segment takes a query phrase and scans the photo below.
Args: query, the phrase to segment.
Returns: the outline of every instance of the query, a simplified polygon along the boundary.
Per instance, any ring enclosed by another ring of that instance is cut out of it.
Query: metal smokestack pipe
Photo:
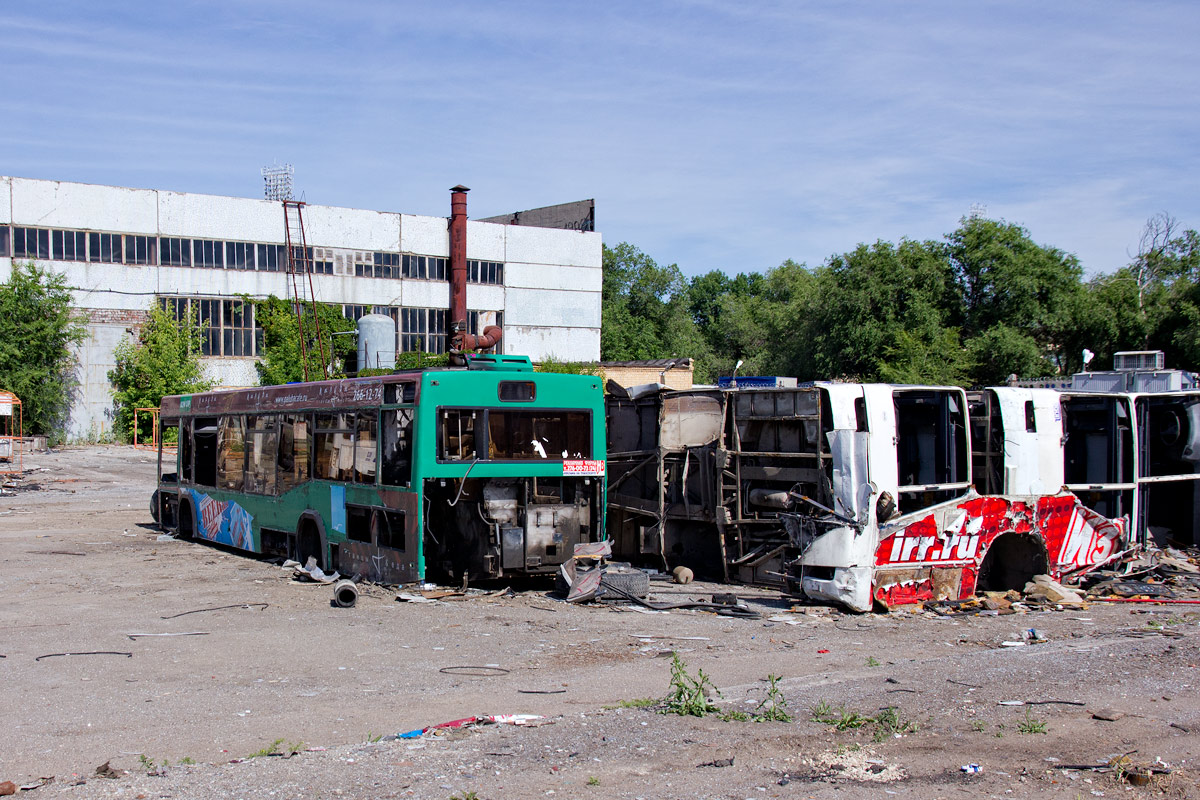
[[[451,350],[462,350],[462,339],[467,329],[467,310],[466,297],[467,275],[466,235],[467,227],[467,202],[466,195],[469,189],[461,184],[451,188],[450,247],[450,318]]]

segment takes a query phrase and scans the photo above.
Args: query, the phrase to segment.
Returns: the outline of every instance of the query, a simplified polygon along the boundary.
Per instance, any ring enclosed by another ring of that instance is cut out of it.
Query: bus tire
[[[161,525],[160,496],[160,491],[156,489],[152,494],[150,501],[150,511],[153,521],[157,524]]]
[[[602,592],[606,585],[632,596],[643,599],[648,596],[650,586],[649,575],[642,570],[630,568],[616,568],[610,567],[603,573],[601,585]],[[625,597],[614,590],[608,595],[614,599]]]
[[[177,513],[176,530],[176,537],[182,539],[192,539],[195,532],[195,517],[190,500],[182,499],[179,504]]]

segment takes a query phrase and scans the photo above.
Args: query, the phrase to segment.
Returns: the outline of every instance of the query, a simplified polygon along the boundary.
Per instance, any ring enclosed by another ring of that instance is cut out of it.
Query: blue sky
[[[988,216],[1024,224],[1035,240],[1077,254],[1088,273],[1112,271],[1126,262],[1146,218],[1165,209],[1187,227],[1199,228],[1200,4],[1181,2],[730,2],[710,0],[576,4],[560,2],[212,2],[105,3],[11,2],[0,5],[5,44],[0,48],[0,174],[243,196],[261,196],[260,166],[277,161],[295,165],[297,187],[309,202],[446,216],[453,184],[471,186],[469,213],[474,218],[594,196],[605,242],[631,241],[662,263],[677,263],[688,274],[765,270],[789,258],[815,265],[864,241],[939,238],[978,203]]]

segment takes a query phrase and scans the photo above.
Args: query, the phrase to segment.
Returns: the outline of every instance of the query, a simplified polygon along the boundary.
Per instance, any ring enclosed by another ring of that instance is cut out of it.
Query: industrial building
[[[66,428],[71,438],[96,438],[112,428],[112,396],[107,374],[114,365],[113,348],[140,325],[152,304],[161,301],[180,315],[194,313],[209,327],[203,353],[207,374],[221,386],[257,385],[255,363],[261,337],[255,326],[253,306],[241,299],[291,296],[286,267],[286,220],[281,202],[275,201],[0,176],[0,281],[9,279],[13,262],[38,261],[63,274],[87,323],[88,338],[79,350],[79,383]],[[600,235],[584,226],[542,227],[516,214],[500,219],[517,224],[479,221],[467,222],[468,287],[466,301],[473,333],[498,324],[505,331],[499,348],[504,352],[574,361],[598,361],[600,348],[602,248]],[[339,304],[352,320],[372,313],[390,316],[396,323],[396,351],[446,351],[450,245],[447,218],[307,204],[303,210],[307,244],[311,249],[313,294],[318,302]]]

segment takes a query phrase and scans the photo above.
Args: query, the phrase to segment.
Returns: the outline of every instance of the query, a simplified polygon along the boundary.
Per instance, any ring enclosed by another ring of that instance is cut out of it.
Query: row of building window
[[[286,245],[51,229],[0,226],[0,256],[30,259],[139,265],[154,265],[275,272],[288,270]],[[446,280],[448,275],[448,258],[375,251],[369,261],[354,257],[354,275],[362,277]],[[296,247],[292,251],[299,266],[317,274],[335,274],[332,248]],[[503,263],[468,260],[468,278],[469,282],[503,285]]]
[[[256,323],[253,303],[235,299],[192,297],[161,297],[160,304],[178,320],[191,319],[206,327],[201,347],[203,356],[247,357],[256,356],[262,351],[263,331]],[[397,352],[416,352],[445,353],[447,349],[447,310],[434,308],[406,308],[391,306],[343,305],[343,316],[354,321],[370,313],[390,316],[397,324]],[[484,324],[483,311],[468,311],[468,331],[479,334]],[[503,312],[494,312],[497,325],[503,326]]]

